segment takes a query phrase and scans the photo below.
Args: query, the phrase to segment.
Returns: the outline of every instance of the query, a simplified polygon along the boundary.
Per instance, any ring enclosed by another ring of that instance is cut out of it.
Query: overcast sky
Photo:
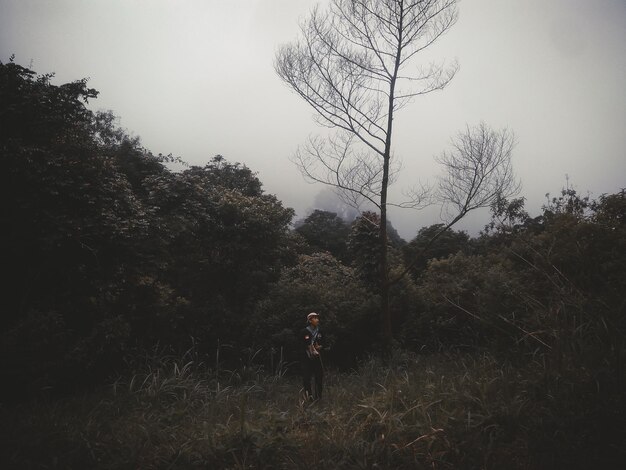
[[[120,125],[141,138],[144,146],[156,153],[171,153],[194,165],[202,165],[218,153],[257,172],[266,189],[303,217],[313,208],[321,186],[306,184],[288,158],[300,143],[317,131],[310,108],[281,82],[272,68],[277,45],[297,38],[298,22],[317,1],[309,0],[0,0],[0,62],[15,54],[17,62],[41,73],[56,72],[55,85],[85,77],[101,94],[91,105],[92,109],[110,109],[121,118]],[[395,122],[395,154],[403,160],[403,174],[392,190],[396,192],[418,180],[432,180],[438,171],[432,158],[448,147],[451,135],[482,120],[494,128],[509,127],[518,137],[513,161],[532,215],[538,214],[546,192],[559,193],[568,174],[571,185],[581,193],[594,197],[626,187],[626,0],[462,0],[458,24],[429,51],[428,59],[458,59],[460,70],[448,89],[418,99],[399,113]],[[404,238],[411,239],[420,227],[439,221],[437,211],[416,212],[391,211],[391,220]],[[473,232],[489,220],[485,212],[459,226]]]

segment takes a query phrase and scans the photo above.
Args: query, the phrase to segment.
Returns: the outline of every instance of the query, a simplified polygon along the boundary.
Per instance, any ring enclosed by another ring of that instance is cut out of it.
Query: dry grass
[[[576,394],[559,384],[569,395],[553,395],[554,390],[545,384],[545,371],[535,364],[522,369],[501,363],[489,355],[442,355],[422,357],[399,352],[388,363],[373,358],[351,373],[327,372],[324,401],[309,406],[299,395],[299,379],[282,375],[269,375],[250,365],[238,371],[223,371],[218,376],[188,360],[170,357],[144,365],[142,372],[117,381],[105,392],[55,403],[39,403],[2,410],[4,429],[3,468],[48,468],[145,469],[160,468],[288,469],[351,468],[480,469],[608,468],[619,458],[624,458],[624,408],[589,409],[595,398],[581,388]],[[569,397],[567,403],[559,403],[559,397]]]

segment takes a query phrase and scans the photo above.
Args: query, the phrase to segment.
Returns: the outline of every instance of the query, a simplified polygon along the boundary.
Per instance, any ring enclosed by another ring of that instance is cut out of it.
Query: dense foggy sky
[[[194,165],[202,165],[217,153],[256,170],[266,189],[303,217],[321,200],[321,186],[306,184],[288,158],[309,134],[317,132],[310,108],[278,79],[272,67],[277,45],[297,38],[299,18],[305,17],[315,0],[0,0],[0,60],[5,63],[13,53],[16,61],[41,73],[56,72],[55,85],[87,76],[101,95],[89,105],[94,109],[110,109],[121,118],[120,125],[141,138],[144,146],[156,153],[171,153]],[[461,70],[447,89],[418,99],[396,116],[395,155],[403,160],[403,175],[391,190],[395,193],[421,179],[431,181],[438,171],[432,157],[447,148],[450,137],[463,128],[483,120],[494,128],[508,127],[516,133],[518,143],[513,158],[530,214],[538,214],[546,192],[557,193],[565,184],[567,174],[572,187],[593,197],[626,187],[626,0],[465,0],[460,3],[460,20],[426,55],[423,60],[458,59]],[[437,210],[419,212],[392,210],[390,219],[403,237],[411,238],[420,227],[438,222]],[[489,219],[483,212],[459,226],[474,233]]]

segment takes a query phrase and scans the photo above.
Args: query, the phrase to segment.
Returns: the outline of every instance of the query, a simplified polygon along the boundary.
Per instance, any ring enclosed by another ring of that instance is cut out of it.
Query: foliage
[[[513,272],[511,263],[493,256],[472,256],[458,253],[448,258],[431,261],[419,284],[419,290],[423,311],[411,320],[407,329],[408,340],[435,350],[439,349],[441,345],[471,347],[490,345],[503,350],[509,347],[524,335],[525,328],[519,325],[525,323],[529,310],[519,299],[524,288]]]
[[[426,268],[428,260],[438,259],[442,259],[468,248],[469,242],[469,236],[464,231],[444,230],[444,224],[435,224],[430,226],[421,228],[413,240],[403,248],[403,252],[405,264],[411,265],[411,272],[414,278],[417,278]]]
[[[301,224],[296,224],[296,230],[307,242],[313,251],[326,251],[344,263],[349,264],[349,259],[347,245],[350,227],[344,220],[335,213],[317,209],[304,219]]]
[[[53,466],[64,468],[278,468],[293,469],[326,467],[342,469],[365,468],[398,469],[553,469],[621,468],[626,421],[626,411],[623,400],[603,397],[589,382],[582,382],[584,393],[572,393],[566,376],[562,384],[544,382],[541,364],[535,361],[521,368],[487,354],[444,354],[420,356],[396,350],[389,366],[374,358],[362,362],[350,373],[327,372],[327,392],[323,401],[310,407],[297,397],[298,381],[257,371],[242,381],[237,371],[218,373],[198,361],[193,349],[183,356],[149,357],[131,373],[119,377],[109,389],[52,405],[46,402],[0,409],[2,421],[0,463],[4,468],[35,468]]]
[[[98,94],[82,80],[58,86],[51,83],[52,75],[37,76],[34,72],[11,62],[0,65],[1,128],[0,157],[4,170],[0,181],[3,230],[0,241],[8,250],[2,267],[10,295],[5,297],[1,367],[14,386],[2,393],[15,397],[44,390],[67,391],[81,384],[102,381],[134,346],[150,347],[157,341],[183,348],[191,335],[208,344],[218,338],[229,341],[251,313],[254,305],[278,277],[282,266],[293,262],[294,242],[288,229],[293,213],[272,196],[265,194],[256,175],[249,168],[217,156],[204,167],[189,167],[176,174],[164,164],[178,160],[170,156],[155,156],[141,146],[140,141],[116,126],[116,118],[109,112],[92,113],[84,104]]]
[[[325,334],[324,346],[330,349],[324,356],[326,361],[340,365],[352,365],[356,357],[364,354],[370,349],[376,336],[375,319],[376,299],[361,281],[353,269],[342,264],[328,253],[315,253],[311,255],[300,255],[297,265],[283,270],[279,281],[274,285],[266,298],[259,303],[255,317],[250,328],[251,342],[266,349],[278,349],[282,347],[285,352],[285,360],[289,362],[299,358],[300,348],[297,343],[297,333],[306,326],[306,314],[314,311],[320,313]]]
[[[593,201],[591,206],[594,213],[592,220],[597,223],[613,230],[623,229],[624,224],[626,224],[626,190],[622,189],[618,193],[609,195],[605,194],[601,195],[597,201]]]
[[[353,222],[348,242],[349,251],[353,260],[352,264],[358,276],[371,292],[377,292],[380,279],[380,256],[379,229],[380,219],[377,213],[366,211]],[[404,320],[415,313],[418,295],[412,280],[400,275],[400,280],[393,285],[390,290],[392,295],[388,305],[394,336],[398,337],[398,333],[404,329]],[[388,248],[388,265],[391,276],[396,276],[404,270],[401,250],[406,245],[388,221]],[[372,324],[380,325],[380,314],[377,318],[373,317],[369,320]],[[378,343],[383,339],[380,335],[377,339],[377,346],[385,346]]]
[[[293,210],[284,208],[274,196],[264,194],[251,179],[255,178],[246,167],[225,162],[222,157],[217,157],[204,167],[192,167],[180,173],[149,181],[151,202],[155,210],[155,235],[164,240],[167,247],[167,263],[163,275],[186,305],[184,320],[187,324],[186,335],[204,332],[202,337],[213,341],[234,339],[231,332],[243,327],[246,315],[251,313],[253,305],[265,292],[269,283],[277,280],[282,265],[288,263],[290,258],[288,226],[293,215]]]
[[[626,260],[626,232],[623,226],[596,223],[604,217],[602,202],[589,204],[590,212],[581,210],[588,203],[577,201],[578,196],[571,191],[568,196],[572,202],[562,206],[562,210],[547,208],[544,214],[544,226],[541,232],[514,240],[509,249],[512,257],[516,259],[525,277],[526,284],[533,287],[532,299],[537,305],[536,310],[545,311],[547,320],[543,326],[552,346],[551,355],[556,369],[581,366],[593,370],[598,380],[604,382],[607,377],[610,383],[622,374],[622,360],[626,327],[626,306],[623,301],[623,294],[626,284],[623,273]],[[597,208],[599,212],[594,213],[592,207]]]
[[[401,279],[390,286],[394,334],[407,350],[376,357],[380,310],[380,216],[366,212],[349,228],[332,213],[317,211],[297,230],[289,231],[293,211],[266,192],[251,169],[218,156],[203,165],[172,172],[166,164],[181,161],[173,156],[153,155],[117,124],[112,112],[91,112],[85,105],[98,94],[82,80],[59,86],[12,61],[0,65],[0,160],[5,170],[0,177],[4,283],[0,368],[4,381],[1,412],[2,467],[111,468],[300,468],[305,465],[344,468],[612,468],[623,459],[626,413],[623,399],[626,326],[626,235],[624,190],[592,200],[567,187],[533,218],[524,210],[524,199],[492,199],[493,220],[476,241],[439,225],[422,228],[408,247],[388,225],[389,279]],[[327,402],[314,409],[305,406],[289,373],[297,354],[296,335],[309,311],[320,312],[326,337]],[[118,376],[111,391],[100,386],[112,375]],[[337,373],[334,367],[353,368],[351,373]]]
[[[573,190],[546,208],[543,215],[536,219],[526,219],[521,223],[501,225],[490,235],[482,235],[484,246],[474,257],[460,254],[445,260],[432,261],[419,281],[423,311],[411,321],[416,325],[415,330],[427,332],[419,341],[428,344],[428,339],[441,341],[448,346],[479,344],[507,348],[509,354],[539,353],[551,365],[550,373],[557,375],[579,367],[591,372],[598,382],[609,388],[616,386],[623,371],[624,339],[626,335],[625,310],[622,293],[626,287],[623,274],[626,257],[626,232],[618,220],[623,201],[622,193],[603,197],[598,201],[580,200]],[[515,212],[524,211],[518,204]]]
[[[51,75],[39,75],[12,62],[0,65],[0,94],[3,100],[0,157],[4,169],[0,183],[3,224],[7,228],[0,236],[2,245],[9,247],[3,268],[8,290],[12,295],[5,297],[5,309],[2,366],[17,383],[32,381],[38,387],[66,383],[71,387],[88,367],[97,375],[103,365],[122,351],[128,338],[127,319],[120,319],[117,313],[108,307],[110,298],[121,288],[120,271],[137,261],[136,249],[146,237],[148,224],[146,208],[135,194],[124,172],[116,164],[116,158],[99,145],[95,128],[95,116],[84,106],[88,99],[97,97],[95,90],[87,88],[86,79],[59,86],[51,85]],[[23,388],[3,391],[20,394]],[[95,339],[103,334],[102,341]]]
[[[379,284],[380,280],[380,253],[381,249],[379,241],[379,235],[380,217],[376,213],[369,211],[364,211],[361,216],[356,218],[352,224],[348,240],[348,249],[352,259],[352,263],[362,279],[371,286],[375,286]],[[394,268],[400,263],[399,256],[399,249],[406,244],[388,220],[387,224],[389,267]]]

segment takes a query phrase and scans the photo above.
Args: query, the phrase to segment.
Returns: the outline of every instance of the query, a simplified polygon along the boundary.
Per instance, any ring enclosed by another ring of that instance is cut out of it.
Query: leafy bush
[[[330,352],[324,355],[331,361],[345,365],[353,364],[355,358],[369,350],[376,337],[377,323],[376,299],[363,285],[352,268],[345,266],[328,253],[316,253],[312,255],[301,255],[297,264],[293,267],[284,269],[279,280],[272,288],[267,297],[258,304],[255,316],[250,329],[250,341],[265,348],[284,349],[286,359],[293,361],[297,358],[301,348],[297,343],[297,333],[306,326],[306,315],[310,312],[318,312],[321,317],[321,325],[325,333],[325,344],[330,347]]]
[[[432,349],[436,350],[442,347],[470,347],[492,345],[501,350],[513,346],[519,338],[524,336],[530,314],[529,307],[523,304],[524,287],[508,261],[497,256],[466,255],[459,253],[443,260],[431,260],[421,279],[418,290],[422,304],[422,311],[409,320],[405,331],[410,341],[421,343]]]
[[[176,174],[165,165],[177,158],[152,154],[116,125],[112,113],[92,113],[85,105],[98,94],[82,80],[57,86],[52,83],[52,75],[41,76],[12,62],[0,65],[0,160],[5,170],[0,178],[3,230],[0,234],[1,245],[9,248],[2,267],[8,293],[4,306],[1,367],[15,389],[2,391],[16,397],[39,392],[43,388],[70,389],[79,382],[100,381],[122,364],[126,350],[138,346],[149,348],[157,341],[183,349],[192,335],[209,346],[218,339],[235,342],[258,300],[266,294],[268,286],[277,280],[283,264],[293,263],[292,237],[288,228],[294,212],[263,191],[261,183],[250,169],[217,156],[203,167],[188,167]]]
[[[0,409],[0,418],[5,425],[0,430],[0,464],[5,468],[169,468],[335,468],[428,469],[437,468],[472,469],[618,469],[623,462],[623,446],[626,433],[626,411],[623,400],[601,400],[597,390],[592,388],[573,394],[567,385],[546,389],[541,363],[535,362],[519,367],[488,354],[440,354],[425,356],[395,350],[388,366],[377,357],[364,361],[350,373],[327,372],[327,392],[323,401],[309,407],[298,398],[299,380],[262,373],[242,383],[235,374],[207,369],[190,349],[184,356],[156,355],[136,364],[133,372],[118,378],[110,389],[52,404],[43,402]]]

